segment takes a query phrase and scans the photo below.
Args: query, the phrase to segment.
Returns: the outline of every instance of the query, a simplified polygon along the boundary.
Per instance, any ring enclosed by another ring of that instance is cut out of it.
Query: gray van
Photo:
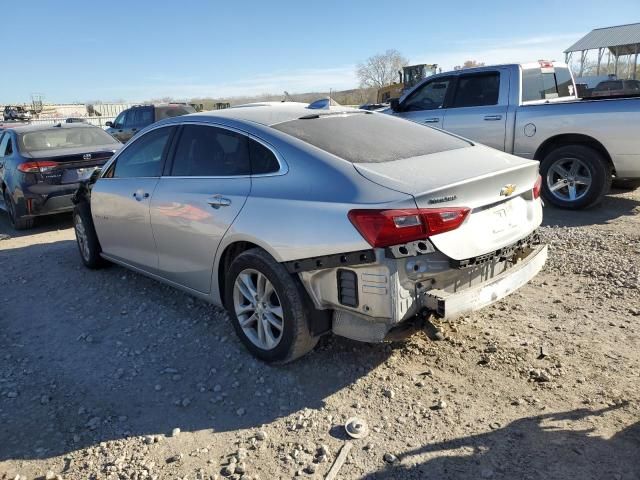
[[[158,104],[156,105],[137,105],[123,111],[119,114],[113,122],[106,122],[107,127],[106,131],[122,143],[126,143],[138,131],[151,124],[166,118],[174,117],[194,113],[197,111],[191,106],[186,104]]]

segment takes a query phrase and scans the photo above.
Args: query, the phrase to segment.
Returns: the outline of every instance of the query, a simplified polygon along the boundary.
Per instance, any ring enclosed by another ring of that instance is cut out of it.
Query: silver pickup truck
[[[543,178],[542,193],[545,200],[559,207],[576,209],[589,207],[598,203],[609,190],[613,177],[622,180],[640,179],[640,98],[584,100],[577,98],[574,80],[566,64],[541,61],[535,63],[491,66],[443,73],[429,77],[392,103],[388,113],[449,131],[480,143],[523,157],[540,161],[540,171]]]

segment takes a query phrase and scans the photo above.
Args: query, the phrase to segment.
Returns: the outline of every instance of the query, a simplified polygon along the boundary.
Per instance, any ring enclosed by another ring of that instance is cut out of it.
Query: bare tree
[[[466,60],[462,66],[459,65],[454,67],[454,70],[460,70],[464,69],[477,67],[481,67],[485,66],[485,62],[479,62],[475,60]]]
[[[362,87],[372,87],[379,88],[391,84],[398,79],[398,71],[408,64],[408,60],[404,57],[396,49],[390,49],[383,53],[371,56],[365,62],[358,65],[356,73]]]

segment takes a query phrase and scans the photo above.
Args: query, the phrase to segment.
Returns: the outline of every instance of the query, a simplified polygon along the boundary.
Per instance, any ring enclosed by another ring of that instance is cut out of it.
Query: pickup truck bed
[[[533,64],[491,66],[443,73],[429,77],[393,104],[391,113],[417,122],[444,129],[495,148],[541,162],[540,170],[543,177],[543,196],[549,202],[564,208],[585,208],[597,204],[608,191],[614,176],[618,179],[640,179],[640,137],[634,131],[640,123],[640,98],[590,99],[580,100],[575,96],[576,88],[568,66],[553,62],[537,62]]]

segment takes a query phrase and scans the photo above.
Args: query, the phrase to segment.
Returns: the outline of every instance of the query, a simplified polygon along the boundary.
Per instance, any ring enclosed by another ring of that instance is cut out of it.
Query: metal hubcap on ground
[[[577,158],[562,158],[557,160],[549,167],[546,178],[547,186],[551,194],[558,199],[565,201],[576,201],[583,197],[590,189],[592,182],[592,178],[590,170],[584,162]]]
[[[75,227],[76,235],[79,247],[82,255],[84,259],[88,261],[90,257],[89,247],[88,240],[85,229],[80,216],[76,215],[75,220]]]
[[[245,269],[237,276],[234,286],[233,296],[235,313],[242,330],[252,343],[261,349],[270,350],[276,347],[282,339],[284,322],[282,305],[273,286],[266,276],[256,270],[250,269]]]

